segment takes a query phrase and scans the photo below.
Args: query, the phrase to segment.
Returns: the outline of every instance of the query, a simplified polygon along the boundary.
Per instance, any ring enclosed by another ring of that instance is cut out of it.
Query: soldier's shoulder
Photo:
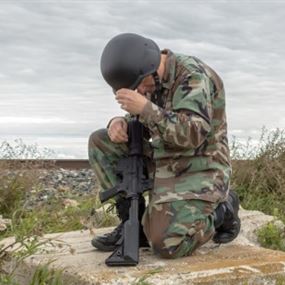
[[[205,73],[204,66],[203,68],[204,64],[200,59],[195,56],[191,55],[187,55],[179,53],[175,53],[176,59],[178,65],[182,65],[184,68],[190,72]]]
[[[215,80],[217,85],[218,81],[220,86],[222,82],[222,81],[220,77],[216,72],[216,71],[203,61],[197,57],[195,56],[182,54],[176,53],[175,56],[176,56],[177,64],[179,65],[183,65],[183,66],[187,71],[191,73],[194,72],[200,76],[202,77],[206,76],[206,77],[214,79],[214,82]]]

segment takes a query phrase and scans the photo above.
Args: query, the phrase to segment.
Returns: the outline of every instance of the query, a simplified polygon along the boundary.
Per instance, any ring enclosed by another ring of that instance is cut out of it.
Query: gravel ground
[[[9,170],[1,171],[1,177],[5,176],[6,178],[1,180],[8,185],[1,185],[7,188],[9,183],[12,184],[16,177],[24,183],[30,179],[29,186],[25,188],[29,191],[26,192],[25,205],[26,208],[31,208],[43,202],[50,201],[54,198],[65,199],[77,199],[75,198],[96,194],[96,182],[94,173],[91,169],[69,170],[59,168],[61,169],[44,169],[20,170]]]

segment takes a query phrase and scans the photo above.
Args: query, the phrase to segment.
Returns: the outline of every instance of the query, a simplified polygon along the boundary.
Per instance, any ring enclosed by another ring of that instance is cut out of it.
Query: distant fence
[[[17,169],[22,168],[26,166],[28,167],[32,167],[34,166],[38,168],[48,169],[51,168],[75,169],[79,169],[90,168],[89,160],[85,159],[8,159],[6,160],[0,160],[0,164],[12,169]]]
[[[89,161],[86,159],[41,159],[43,160],[37,159],[22,159],[20,160],[16,159],[12,159],[10,160],[0,160],[0,164],[2,164],[12,169],[17,169],[22,168],[28,166],[28,167],[32,167],[34,166],[38,168],[46,169],[53,168],[74,169],[89,169],[90,167]],[[232,164],[234,168],[239,167],[241,167],[248,161],[244,160],[232,160]]]

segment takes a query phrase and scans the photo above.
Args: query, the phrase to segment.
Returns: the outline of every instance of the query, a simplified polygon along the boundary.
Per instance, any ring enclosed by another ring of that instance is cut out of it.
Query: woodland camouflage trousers
[[[145,234],[152,247],[153,252],[165,258],[175,258],[189,255],[196,249],[211,239],[214,233],[214,219],[213,214],[216,204],[207,201],[199,200],[181,200],[172,202],[156,203],[151,199],[151,192],[150,195],[150,200],[145,212],[142,222]],[[126,156],[128,151],[127,144],[121,142],[120,144],[111,142],[107,134],[107,129],[100,129],[91,134],[88,147],[89,157],[89,161],[96,175],[98,183],[103,191],[116,185],[116,177],[115,172],[117,163],[120,158]],[[148,169],[152,173],[152,166],[156,164],[151,161],[151,147],[149,143],[145,141],[144,146],[144,153],[149,162]]]

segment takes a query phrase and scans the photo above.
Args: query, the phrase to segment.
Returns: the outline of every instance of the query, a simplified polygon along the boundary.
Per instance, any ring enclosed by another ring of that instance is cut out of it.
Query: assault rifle
[[[129,218],[123,225],[123,233],[117,244],[117,246],[113,253],[106,259],[105,263],[109,266],[133,266],[138,264],[139,260],[139,236],[140,222],[138,218],[139,205],[138,201],[143,192],[152,189],[152,180],[148,178],[148,173],[143,161],[143,126],[139,121],[137,116],[128,123],[128,148],[129,146],[128,156],[119,160],[117,167],[118,184],[112,188],[100,193],[100,199],[102,203],[117,195],[123,195],[126,199],[130,199]]]

